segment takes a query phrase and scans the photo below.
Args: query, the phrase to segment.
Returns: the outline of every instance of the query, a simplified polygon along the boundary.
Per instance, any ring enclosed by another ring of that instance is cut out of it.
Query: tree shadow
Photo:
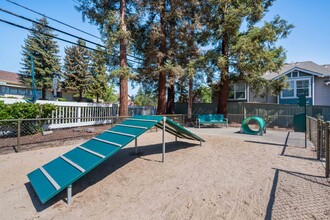
[[[265,220],[271,220],[272,218],[272,212],[275,201],[275,196],[277,188],[278,182],[279,171],[277,168],[274,175],[274,178],[273,183],[270,195],[269,200],[267,207],[266,213]]]
[[[89,187],[97,183],[114,172],[130,162],[138,158],[149,161],[156,162],[161,162],[162,144],[154,144],[152,145],[138,146],[138,154],[135,154],[135,147],[131,147],[122,149],[105,161],[93,169],[89,172],[73,183],[72,192],[73,200],[75,195],[83,191]],[[44,204],[42,204],[29,181],[25,185],[33,204],[37,212],[40,212],[49,207],[53,205],[61,199],[66,203],[66,188]],[[175,141],[166,143],[166,153],[174,152],[175,151],[192,147],[199,146],[199,143],[190,143],[178,141],[176,143]],[[156,154],[160,154],[160,160],[154,160],[146,158],[141,158],[141,156],[155,155]]]

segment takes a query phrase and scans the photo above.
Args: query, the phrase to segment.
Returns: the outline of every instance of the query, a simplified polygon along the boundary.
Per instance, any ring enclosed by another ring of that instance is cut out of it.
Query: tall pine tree
[[[106,63],[106,59],[103,52],[99,46],[96,50],[91,53],[91,67],[90,69],[92,78],[91,79],[90,85],[88,87],[88,93],[94,97],[96,97],[97,103],[99,102],[99,98],[103,98],[105,95],[107,91],[109,78],[106,72],[107,70]]]
[[[219,92],[218,97],[218,113],[227,114],[227,104],[229,89],[229,84],[231,76],[235,75],[235,78],[248,82],[252,79],[258,79],[267,71],[277,71],[282,65],[285,59],[285,52],[284,48],[276,46],[276,41],[281,38],[285,38],[289,33],[293,26],[288,24],[277,15],[272,21],[261,24],[266,13],[275,0],[209,0],[204,2],[203,6],[202,21],[204,28],[203,36],[205,45],[213,45],[207,54],[208,60],[217,70],[220,76],[220,80],[218,83]]]
[[[23,81],[27,86],[31,86],[31,63],[30,56],[32,55],[34,60],[35,82],[37,88],[41,88],[42,92],[42,100],[46,99],[46,90],[52,88],[52,80],[55,74],[60,72],[60,59],[58,55],[59,51],[57,43],[54,39],[54,35],[52,31],[48,26],[47,19],[44,17],[37,21],[37,23],[33,23],[32,29],[29,34],[25,40],[25,44],[22,48],[22,68],[20,72],[25,75]]]
[[[91,73],[89,69],[89,61],[90,63],[89,51],[83,47],[87,44],[83,40],[79,39],[77,43],[82,46],[73,46],[65,48],[64,71],[64,76],[65,80],[64,82],[65,88],[79,93],[79,97],[78,101],[81,102],[83,98],[83,93],[87,91],[87,87],[90,82],[92,77]]]
[[[115,51],[118,47],[120,51],[119,56],[119,63],[120,68],[116,71],[120,86],[120,99],[119,116],[128,116],[128,80],[130,76],[130,69],[128,68],[127,57],[127,50],[130,45],[130,25],[135,18],[134,13],[136,13],[134,5],[136,1],[132,0],[77,0],[80,4],[75,8],[83,14],[83,19],[88,18],[92,24],[97,24],[107,46],[107,52],[112,55],[119,55]]]
[[[179,47],[178,49],[180,38],[179,25],[181,21],[181,1],[177,0],[161,0],[157,1],[151,0],[147,0],[140,3],[139,6],[139,11],[143,12],[139,23],[137,32],[133,36],[135,40],[136,48],[144,59],[143,66],[140,70],[140,79],[144,85],[145,88],[151,85],[157,87],[158,104],[157,105],[157,114],[174,113],[174,96],[175,94],[174,87],[177,76],[182,73],[182,69],[178,62],[178,57]],[[166,93],[166,86],[167,88],[167,96]]]

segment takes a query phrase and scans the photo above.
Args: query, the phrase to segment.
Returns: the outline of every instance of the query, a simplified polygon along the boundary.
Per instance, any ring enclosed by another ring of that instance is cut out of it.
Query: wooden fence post
[[[308,117],[309,127],[308,125],[309,129],[308,127],[309,135],[309,139],[311,142],[312,138],[311,135],[312,137],[311,127],[311,118]]]
[[[321,142],[320,144],[321,138],[321,120],[319,119],[317,119],[317,142],[316,147],[317,159],[320,159],[320,146]]]
[[[327,122],[325,125],[325,159],[326,163],[325,170],[325,174],[326,178],[329,178],[330,168],[330,142],[329,138],[330,132],[330,122]]]
[[[15,149],[15,152],[20,152],[21,150],[20,142],[21,140],[20,141],[21,137],[20,139],[21,133],[21,120],[18,120],[17,123],[17,145]]]

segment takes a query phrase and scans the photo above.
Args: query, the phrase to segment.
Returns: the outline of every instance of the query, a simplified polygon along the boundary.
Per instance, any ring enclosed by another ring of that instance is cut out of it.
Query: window
[[[6,92],[6,87],[4,86],[0,86],[0,95],[4,95]]]
[[[311,97],[311,78],[303,79],[299,78],[301,79],[292,79],[288,81],[289,85],[289,88],[282,91],[281,94],[281,98],[298,98],[299,96],[304,94],[306,88],[306,97]]]
[[[310,77],[310,74],[296,70],[293,71],[288,73],[285,75],[289,78],[293,78],[304,77]]]
[[[290,81],[288,82],[289,86],[288,88],[282,91],[282,97],[287,97],[285,98],[290,97],[294,97],[294,81]]]
[[[305,92],[305,88],[306,90],[306,97],[309,97],[310,96],[309,91],[309,80],[297,80],[296,83],[296,91],[297,89],[296,94],[298,98],[299,96],[304,94]]]
[[[26,93],[26,89],[24,88],[18,88],[18,95],[26,96],[25,95]]]
[[[17,95],[18,93],[18,92],[17,88],[13,87],[9,87],[9,94],[13,95]]]
[[[293,71],[292,73],[292,77],[298,77],[298,71]]]
[[[232,99],[239,100],[246,99],[246,84],[244,83],[236,83],[238,84],[234,84],[230,85],[228,99]]]

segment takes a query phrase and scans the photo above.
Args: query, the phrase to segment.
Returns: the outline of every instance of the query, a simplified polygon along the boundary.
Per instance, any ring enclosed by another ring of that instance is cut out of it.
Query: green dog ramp
[[[136,139],[151,128],[155,126],[163,129],[163,160],[164,162],[165,150],[164,131],[171,133],[177,137],[187,139],[199,141],[200,143],[205,141],[182,126],[168,118],[161,116],[136,116],[127,119],[121,123],[91,139],[77,147],[44,165],[33,171],[27,175],[37,195],[42,203],[46,202],[63,190],[67,189],[68,197],[68,203],[70,204],[72,200],[72,184],[97,166],[109,158],[132,141]]]

